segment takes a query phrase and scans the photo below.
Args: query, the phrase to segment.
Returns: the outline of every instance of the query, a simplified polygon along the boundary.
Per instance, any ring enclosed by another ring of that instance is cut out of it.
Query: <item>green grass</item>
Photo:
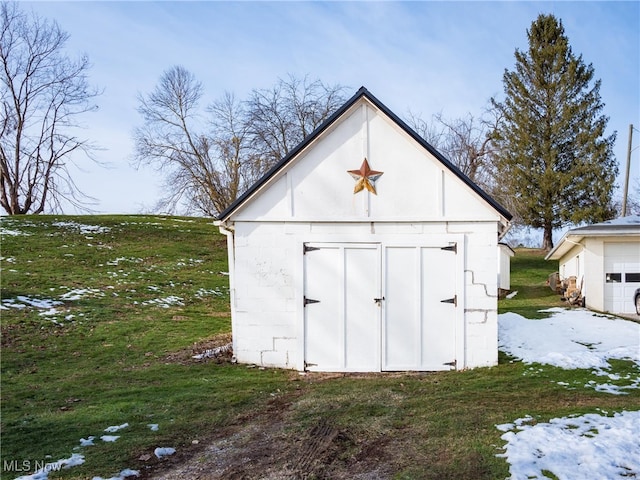
[[[189,350],[193,343],[230,331],[228,286],[225,241],[210,221],[159,217],[37,217],[3,220],[3,226],[29,235],[2,235],[2,299],[21,297],[56,300],[72,289],[90,289],[93,293],[57,307],[63,313],[44,317],[35,309],[2,309],[2,458],[22,461],[68,458],[81,438],[104,435],[104,428],[128,422],[131,426],[117,443],[99,443],[85,465],[69,470],[68,476],[97,474],[111,476],[114,465],[128,465],[139,452],[158,444],[185,445],[207,428],[214,428],[253,402],[267,401],[269,392],[282,384],[285,377],[280,371],[258,372],[224,366],[212,369],[210,364],[182,364],[166,360],[172,353]],[[102,233],[82,233],[74,225],[56,226],[59,222],[81,225],[97,225],[110,229]],[[180,304],[154,304],[154,300],[178,297]],[[147,427],[149,423],[160,423],[160,430],[154,433]],[[221,403],[224,409],[210,407]]]
[[[522,364],[501,353],[499,366],[458,372],[375,375],[305,375],[274,369],[260,369],[226,363],[194,361],[190,356],[206,346],[227,342],[230,328],[226,243],[210,220],[151,216],[105,216],[71,217],[42,216],[2,219],[2,227],[24,235],[2,235],[2,300],[24,297],[62,301],[55,316],[44,316],[35,308],[0,310],[2,341],[1,374],[2,478],[13,478],[26,472],[8,468],[28,462],[69,458],[73,452],[85,455],[86,464],[51,474],[49,478],[109,478],[126,467],[150,473],[164,463],[153,458],[154,447],[176,447],[183,459],[197,453],[208,441],[246,424],[278,426],[277,434],[268,441],[278,445],[272,457],[256,457],[251,461],[286,464],[312,437],[319,425],[329,425],[340,433],[334,441],[336,451],[325,452],[322,465],[312,468],[308,478],[349,478],[339,474],[379,465],[397,479],[491,479],[508,477],[508,463],[496,456],[504,442],[495,426],[531,414],[538,422],[569,414],[640,409],[640,392],[636,389],[623,396],[609,395],[583,386],[594,378],[591,372]],[[530,318],[545,316],[537,310],[564,304],[543,282],[558,266],[544,261],[541,252],[519,249],[512,263],[512,287],[519,295],[499,303],[500,312],[514,311]],[[114,444],[100,441],[106,427],[128,423]],[[637,366],[629,361],[611,362],[613,372],[637,377]],[[90,290],[78,299],[61,300],[62,295],[76,289]],[[77,225],[105,227],[101,232],[83,233]],[[95,446],[79,448],[81,438],[96,437]],[[159,424],[159,431],[151,431],[147,424]]]
[[[539,311],[553,307],[567,307],[566,303],[561,301],[560,296],[552,290],[546,283],[549,275],[558,271],[558,261],[544,261],[545,252],[537,249],[517,248],[515,256],[511,258],[511,290],[518,294],[510,299],[504,299],[499,302],[499,313],[510,312],[517,313],[527,318],[544,318],[550,315]]]

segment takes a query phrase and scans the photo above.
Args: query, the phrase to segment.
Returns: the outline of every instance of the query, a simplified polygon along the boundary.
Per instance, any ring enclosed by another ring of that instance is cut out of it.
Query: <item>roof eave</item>
[[[581,242],[585,235],[575,234],[570,231],[566,233],[551,251],[545,256],[545,260],[558,260],[571,250],[575,246],[582,246]]]

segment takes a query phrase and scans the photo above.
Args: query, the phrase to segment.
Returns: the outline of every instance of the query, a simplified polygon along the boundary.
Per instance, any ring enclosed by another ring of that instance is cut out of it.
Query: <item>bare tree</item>
[[[640,177],[635,177],[635,179],[632,179],[633,183],[630,188],[628,193],[627,200],[626,211],[627,215],[640,215]],[[615,211],[617,216],[622,216],[622,197],[614,200],[613,205]]]
[[[139,106],[138,111],[144,119],[144,126],[135,129],[135,153],[138,164],[149,164],[166,173],[165,186],[166,195],[161,199],[158,208],[172,211],[180,201],[185,199],[191,206],[195,206],[206,214],[214,210],[210,186],[211,178],[216,172],[210,157],[211,142],[208,136],[198,131],[203,124],[198,115],[199,102],[203,94],[203,87],[192,74],[182,67],[174,67],[164,73],[154,91],[146,96],[138,95]]]
[[[328,117],[344,103],[345,99],[344,93],[345,87],[338,85],[326,85],[319,80],[310,81],[307,77],[300,79],[290,74],[287,80],[280,79],[272,89],[253,90],[247,103],[252,147],[256,153],[265,163],[262,169],[267,169],[285,156]]]
[[[214,202],[215,209],[209,215],[214,215],[224,210],[245,190],[262,175],[261,162],[250,150],[247,139],[249,126],[246,121],[247,115],[244,104],[236,100],[233,94],[226,92],[222,98],[214,102],[207,108],[211,118],[210,122],[212,129],[212,143],[220,163],[216,180],[216,193],[218,201]]]
[[[441,146],[444,142],[445,130],[436,119],[437,115],[433,115],[430,122],[423,119],[421,116],[409,111],[408,116],[406,119],[406,123],[427,142],[440,151]]]
[[[79,115],[98,108],[90,101],[101,93],[89,87],[87,79],[90,60],[84,55],[74,61],[64,54],[63,49],[69,35],[61,30],[57,24],[22,12],[15,3],[1,2],[0,57],[1,74],[0,91],[1,111],[0,124],[0,205],[9,214],[42,213],[47,208],[60,212],[62,201],[67,201],[77,208],[86,210],[84,203],[91,199],[77,188],[67,168],[73,154],[81,153],[92,159],[92,150],[96,147],[73,134],[81,126],[76,122]]]
[[[431,122],[427,122],[410,112],[407,122],[413,129],[440,152],[474,182],[486,189],[490,189],[493,182],[492,177],[491,159],[493,153],[490,133],[499,120],[495,111],[487,110],[482,117],[478,118],[469,113],[466,117],[455,119],[447,119],[440,113],[433,115]]]
[[[319,81],[308,83],[291,76],[288,82],[280,81],[273,90],[253,90],[249,101],[240,102],[229,92],[206,108],[207,117],[199,114],[199,104],[204,92],[202,85],[184,67],[174,67],[163,74],[158,85],[153,92],[146,96],[138,95],[139,111],[145,124],[134,132],[137,165],[147,164],[167,173],[165,195],[157,207],[166,211],[174,211],[180,208],[213,216],[227,208],[252,184],[314,129],[342,103],[341,87],[326,87]]]

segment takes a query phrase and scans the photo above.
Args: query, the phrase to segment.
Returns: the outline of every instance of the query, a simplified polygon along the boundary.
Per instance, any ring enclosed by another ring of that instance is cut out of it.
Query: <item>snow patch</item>
[[[223,355],[233,350],[233,345],[234,344],[230,343],[213,349],[208,349],[204,352],[200,354],[193,355],[192,358],[200,360],[206,358],[215,358],[221,355]]]
[[[534,425],[519,425],[516,431],[503,425],[495,426],[501,431],[507,431],[501,438],[507,442],[504,453],[496,456],[508,459],[512,479],[549,478],[545,471],[553,473],[554,478],[566,479],[591,478],[611,479],[635,478],[640,475],[640,411],[629,412],[625,411],[609,416],[597,414],[590,414],[551,419],[548,423],[538,423]]]
[[[96,225],[90,225],[82,224],[75,222],[67,222],[62,221],[51,224],[54,226],[73,230],[77,230],[84,235],[91,234],[108,233],[111,229],[108,227]]]
[[[531,320],[510,312],[499,315],[499,349],[521,360],[527,364],[545,364],[567,369],[591,369],[591,373],[597,377],[605,377],[608,381],[599,382],[594,380],[580,386],[584,388],[593,388],[597,391],[612,394],[626,394],[627,390],[640,388],[640,324],[610,316],[597,315],[585,309],[571,309],[555,308],[543,311],[553,314],[548,319]],[[633,361],[639,369],[638,375],[615,376],[611,371],[610,359],[621,359]],[[622,381],[625,385],[615,385],[612,381]],[[533,373],[540,373],[533,369],[529,369]],[[578,385],[567,386],[569,389]]]
[[[175,305],[180,306],[184,306],[183,299],[182,297],[174,296],[166,296],[168,297],[159,298],[145,301],[140,304],[145,305],[154,305],[163,308],[169,308]]]
[[[93,477],[92,480],[123,480],[129,477],[135,476],[139,476],[139,471],[130,469],[125,469],[121,471],[117,477],[111,477],[108,479],[104,479],[101,477]]]
[[[551,309],[545,311],[553,314],[549,319],[531,320],[511,312],[499,315],[499,348],[505,352],[520,359],[526,363],[539,363],[553,365],[565,369],[586,368],[605,369],[609,367],[607,359],[629,359],[640,365],[640,324],[612,317],[597,316],[586,309],[567,310],[563,309]]]
[[[90,436],[86,439],[82,438],[80,440],[80,446],[82,447],[93,446],[95,445],[93,441],[95,438],[94,436]]]
[[[66,469],[75,466],[83,464],[85,461],[84,456],[80,454],[74,453],[72,456],[66,459],[61,459],[55,462],[49,463],[33,474],[18,477],[14,480],[47,480],[50,472],[58,472],[62,467]]]
[[[159,448],[161,447],[154,449],[154,453],[157,458],[161,458],[165,456],[169,456],[174,454],[177,451],[173,448],[169,447]]]
[[[120,430],[128,427],[130,425],[127,423],[125,423],[120,425],[114,426],[110,426],[104,429],[105,432],[112,433],[116,432]]]
[[[3,235],[10,236],[29,236],[32,234],[27,233],[17,230],[13,230],[2,227],[0,227],[0,236],[5,236]]]
[[[95,297],[103,297],[106,295],[101,290],[93,288],[80,288],[71,290],[61,295],[59,298],[66,301],[75,301],[79,300],[88,296]]]
[[[19,295],[15,298],[3,299],[2,303],[5,307],[22,309],[28,306],[39,309],[49,310],[55,307],[63,304],[63,302],[51,299],[40,299],[27,296]]]

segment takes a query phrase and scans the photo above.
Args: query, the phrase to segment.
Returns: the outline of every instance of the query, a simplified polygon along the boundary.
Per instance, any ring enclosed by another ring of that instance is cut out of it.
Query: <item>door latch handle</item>
[[[379,306],[380,306],[382,301],[385,300],[385,297],[380,297],[382,298],[374,298],[374,302]]]

